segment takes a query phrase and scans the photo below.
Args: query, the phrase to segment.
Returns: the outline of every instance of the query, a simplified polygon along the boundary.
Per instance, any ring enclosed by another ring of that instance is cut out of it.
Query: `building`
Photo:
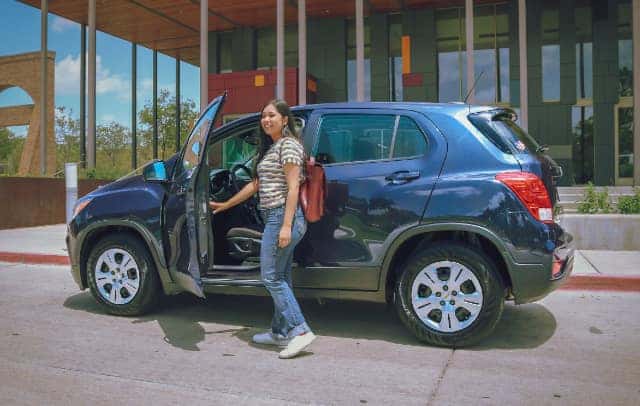
[[[292,104],[351,100],[468,102],[512,107],[519,113],[521,125],[550,149],[550,154],[566,169],[561,184],[640,185],[640,106],[632,98],[640,89],[640,0],[261,0],[210,1],[208,5],[195,0],[70,0],[62,2],[23,0],[36,7],[46,7],[52,13],[102,31],[201,66],[201,93],[210,99],[223,88],[230,89],[230,102],[225,112],[229,117],[255,111],[268,97],[285,96]],[[91,114],[89,110],[87,153],[91,163]]]

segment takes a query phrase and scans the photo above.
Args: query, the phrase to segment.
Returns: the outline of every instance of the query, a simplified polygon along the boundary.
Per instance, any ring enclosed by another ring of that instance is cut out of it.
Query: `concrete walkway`
[[[628,291],[640,291],[640,251],[618,251],[580,250],[576,252],[572,277],[563,287],[571,289],[621,290]],[[65,242],[66,224],[17,229],[0,230],[0,261],[4,262],[37,264],[68,265],[69,261]]]

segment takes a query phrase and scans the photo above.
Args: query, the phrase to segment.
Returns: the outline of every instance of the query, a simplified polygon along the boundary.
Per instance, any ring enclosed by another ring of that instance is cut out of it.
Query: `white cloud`
[[[56,16],[54,16],[52,20],[50,25],[51,29],[55,32],[62,32],[75,26],[77,24],[69,20]]]
[[[125,102],[130,100],[130,80],[126,79],[121,75],[112,73],[108,68],[104,67],[100,56],[98,55],[96,59],[96,91],[98,95],[105,95],[109,94],[115,96],[121,101]],[[80,55],[75,56],[69,55],[56,63],[55,80],[55,88],[56,94],[70,94],[74,95],[79,93],[80,77]]]

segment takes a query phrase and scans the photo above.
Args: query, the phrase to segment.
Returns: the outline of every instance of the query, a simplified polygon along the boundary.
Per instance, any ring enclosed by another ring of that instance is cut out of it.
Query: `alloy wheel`
[[[94,275],[98,291],[102,297],[110,303],[118,305],[128,304],[134,298],[140,287],[140,271],[137,263],[132,255],[128,252],[120,248],[111,248],[106,250],[99,256],[94,269]]]

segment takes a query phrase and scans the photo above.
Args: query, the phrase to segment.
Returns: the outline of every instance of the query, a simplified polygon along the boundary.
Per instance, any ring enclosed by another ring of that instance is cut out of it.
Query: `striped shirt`
[[[302,167],[304,160],[304,151],[303,147],[299,141],[292,137],[282,137],[270,147],[257,167],[259,182],[259,207],[263,209],[267,209],[279,207],[285,204],[288,191],[288,187],[284,170],[284,164],[293,164]],[[301,169],[300,178],[301,183],[304,178],[303,174]]]

